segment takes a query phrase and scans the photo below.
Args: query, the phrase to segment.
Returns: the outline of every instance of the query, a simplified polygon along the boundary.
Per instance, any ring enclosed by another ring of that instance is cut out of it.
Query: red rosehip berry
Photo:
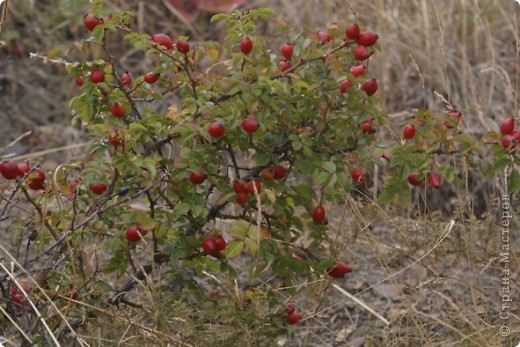
[[[286,316],[286,320],[289,325],[293,325],[297,323],[302,320],[302,315],[298,312],[295,310],[291,310],[293,311],[288,312]]]
[[[370,135],[376,132],[376,128],[373,125],[373,119],[374,118],[370,117],[359,123],[362,133]]]
[[[312,218],[314,223],[319,225],[322,224],[326,224],[327,221],[326,216],[326,212],[323,206],[320,204],[321,205],[317,205],[313,211]]]
[[[17,171],[18,169],[18,176],[23,176],[29,172],[30,171],[30,167],[28,163],[26,162],[18,164]]]
[[[166,47],[167,50],[173,49],[173,42],[171,38],[167,35],[163,33],[159,33],[152,36],[152,41],[158,44],[159,45]]]
[[[93,31],[96,26],[102,24],[103,24],[103,20],[94,16],[93,14],[89,13],[88,13],[84,15],[84,20],[83,18],[85,28],[90,31]]]
[[[121,76],[120,78],[123,85],[131,85],[132,83],[132,77],[130,73],[128,72],[124,72]]]
[[[104,72],[102,70],[96,69],[92,71],[90,77],[91,82],[95,83],[97,83],[95,84],[104,82],[105,78]]]
[[[362,65],[358,65],[356,66],[352,66],[350,69],[350,71],[354,77],[358,77],[364,75],[365,71],[365,67]]]
[[[141,240],[143,235],[139,229],[140,228],[136,225],[131,225],[133,226],[128,227],[125,233],[125,235],[126,239],[130,242],[137,242]]]
[[[351,271],[351,269],[348,265],[343,262],[339,261],[337,261],[337,262],[334,266],[327,269],[327,273],[332,277],[337,278],[341,278]]]
[[[187,54],[190,50],[190,46],[188,42],[179,40],[178,42],[177,40],[176,48],[178,51],[184,54]]]
[[[287,173],[287,169],[283,166],[281,165],[277,165],[274,170],[274,179],[279,180],[283,179],[286,175]]]
[[[82,76],[77,76],[75,79],[75,81],[76,85],[81,86],[84,84],[84,80]]]
[[[285,59],[290,60],[291,60],[293,52],[293,47],[291,44],[287,43],[285,43],[281,48],[281,53],[284,57]]]
[[[506,135],[501,141],[501,143],[502,147],[508,150],[512,149],[516,143],[516,140],[514,136],[510,135]]]
[[[514,120],[515,119],[511,117],[507,117],[502,123],[500,127],[500,132],[504,135],[508,135],[512,134],[515,128]]]
[[[375,78],[371,78],[366,81],[363,84],[361,88],[368,96],[374,95],[373,94],[377,91],[378,87],[378,83],[376,79]]]
[[[99,182],[97,183],[91,184],[90,183],[89,188],[94,194],[99,195],[103,194],[107,189],[107,185],[103,182]]]
[[[215,122],[211,123],[207,130],[211,137],[212,136],[214,138],[219,138],[223,136],[225,132],[225,128],[223,124],[219,122]]]
[[[328,43],[331,41],[333,36],[330,33],[322,31],[319,31],[317,34],[318,41],[319,39],[323,44]]]
[[[355,41],[358,40],[360,33],[360,29],[358,24],[357,23],[353,23],[347,27],[345,31],[346,37],[350,39]]]
[[[261,190],[261,183],[257,180],[253,180],[249,182],[248,181],[247,186],[248,192],[253,195],[260,194]]]
[[[242,121],[241,125],[244,131],[251,133],[256,131],[258,127],[258,123],[255,118],[254,118],[250,116],[248,117]]]
[[[354,168],[351,172],[351,176],[354,182],[364,182],[366,179],[366,171],[362,168]]]
[[[366,31],[360,32],[358,38],[356,42],[360,45],[367,47],[374,45],[377,41],[379,36],[371,31],[367,30]]]
[[[246,55],[250,53],[252,51],[253,47],[253,43],[251,39],[247,37],[243,38],[240,45],[240,49],[242,53]]]
[[[206,179],[207,177],[207,175],[201,171],[194,171],[190,173],[189,178],[190,182],[196,185],[202,184]]]
[[[205,252],[210,255],[218,259],[221,255],[219,250],[213,237],[208,237],[203,240],[201,245]]]
[[[244,181],[240,180],[236,180],[234,181],[233,182],[233,189],[235,193],[246,193],[247,195],[247,187]]]
[[[286,60],[282,60],[281,62],[280,60],[280,67],[281,72],[284,72],[288,70],[293,67],[293,65],[290,61]]]
[[[410,139],[414,137],[415,135],[416,129],[414,125],[410,124],[407,124],[403,129],[403,133],[402,135],[404,139]]]
[[[353,50],[353,54],[355,58],[361,61],[368,59],[373,53],[373,52],[368,50],[366,46],[359,45]]]
[[[111,113],[113,117],[119,118],[124,117],[125,113],[125,107],[121,104],[116,102],[112,104],[111,109]]]
[[[350,80],[346,79],[347,80],[342,81],[340,85],[340,93],[344,94],[345,93],[346,93],[348,89],[352,87],[353,84],[352,83]]]
[[[265,180],[271,180],[274,178],[275,172],[274,167],[271,165],[263,169],[262,170],[260,173],[260,177]]]
[[[242,193],[236,193],[235,200],[236,203],[240,205],[242,205],[246,203],[248,199],[248,197],[247,193],[240,192]]]
[[[408,177],[408,181],[411,185],[416,186],[418,186],[424,183],[424,178],[421,180],[418,179],[419,173],[417,172],[412,172]]]
[[[144,75],[144,81],[149,84],[153,84],[154,83],[159,79],[160,75],[159,73],[149,72]]]
[[[428,175],[428,184],[427,182],[428,187],[430,187],[439,188],[441,184],[441,178],[440,174],[433,172]]]
[[[19,175],[18,166],[14,161],[8,160],[6,160],[1,163],[0,164],[0,172],[3,177],[9,180],[13,180],[17,178]]]

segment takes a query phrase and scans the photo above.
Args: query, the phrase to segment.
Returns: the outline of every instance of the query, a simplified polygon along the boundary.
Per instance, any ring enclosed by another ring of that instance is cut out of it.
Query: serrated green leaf
[[[231,235],[240,239],[244,239],[250,226],[250,223],[244,220],[238,220],[231,224],[229,231]]]
[[[512,194],[520,190],[520,175],[517,170],[514,169],[509,176],[508,184],[507,187],[508,193]]]
[[[322,165],[323,169],[328,172],[331,173],[337,172],[336,171],[336,166],[333,162],[329,161],[322,163]]]
[[[244,247],[244,242],[241,240],[234,240],[230,242],[229,242],[226,247],[225,252],[224,252],[227,258],[232,258],[236,257],[240,255]]]

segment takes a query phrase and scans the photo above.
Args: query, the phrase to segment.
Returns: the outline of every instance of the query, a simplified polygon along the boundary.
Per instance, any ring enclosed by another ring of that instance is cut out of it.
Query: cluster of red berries
[[[201,245],[205,252],[210,255],[218,259],[221,257],[221,251],[225,251],[227,244],[223,237],[220,235],[211,235],[211,236],[204,238]]]
[[[4,160],[0,165],[0,174],[5,178],[9,180],[14,180],[20,177],[23,177],[27,175],[27,184],[30,189],[37,190],[45,190],[45,173],[41,169],[37,168],[31,170],[29,164],[25,162],[17,164],[13,161],[9,160]]]
[[[507,117],[502,123],[500,127],[500,132],[503,136],[501,140],[501,144],[506,150],[511,151],[516,150],[520,143],[520,130],[515,130],[515,119],[512,117]]]

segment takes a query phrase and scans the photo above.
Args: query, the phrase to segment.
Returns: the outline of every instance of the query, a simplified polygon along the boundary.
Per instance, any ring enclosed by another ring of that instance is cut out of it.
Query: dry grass
[[[520,294],[518,271],[511,276],[511,289],[515,296],[510,324],[513,338],[505,341],[498,335],[500,304],[500,225],[497,219],[497,198],[501,192],[501,182],[469,177],[463,166],[463,178],[467,183],[460,192],[447,188],[432,196],[415,197],[408,210],[383,209],[361,194],[345,195],[345,203],[336,207],[330,230],[336,240],[333,249],[338,257],[352,262],[356,269],[346,280],[335,283],[389,321],[389,325],[339,291],[327,280],[307,283],[294,300],[303,310],[305,321],[293,329],[296,340],[277,342],[282,346],[501,346],[520,342]],[[254,0],[246,5],[252,7],[271,7],[297,29],[317,31],[335,22],[357,21],[381,34],[381,50],[371,62],[369,72],[380,80],[380,106],[390,114],[390,126],[423,106],[442,113],[448,103],[462,111],[464,131],[477,137],[496,128],[500,120],[511,114],[518,116],[518,94],[520,79],[520,7],[514,1],[472,0],[406,1],[402,0],[350,1],[297,0],[293,1]],[[74,318],[81,323],[75,329],[79,339],[92,346],[122,345],[126,346],[181,345],[183,341],[196,346],[215,346],[254,345],[273,345],[275,341],[259,340],[260,332],[240,325],[240,316],[249,319],[252,313],[231,303],[218,311],[205,306],[205,317],[199,317],[195,298],[179,296],[162,297],[157,287],[176,285],[158,271],[147,283],[140,286],[132,299],[145,308],[122,307],[118,309],[101,305],[102,300],[73,303],[56,300],[57,309],[48,308],[41,314],[55,324],[65,316]],[[62,133],[70,116],[65,102],[71,97],[71,82],[64,82],[66,75],[52,67],[39,65],[0,47],[0,86],[5,91],[0,97],[0,119],[4,126],[0,148],[26,130],[34,131],[21,150],[52,147],[63,142],[53,143],[48,124]],[[137,27],[142,31],[190,32],[188,28],[166,11],[159,0],[144,2],[109,1],[109,6],[139,12]],[[20,28],[23,52],[49,50],[58,42],[67,42],[61,31],[44,25],[26,26]],[[28,1],[12,1],[10,29],[39,17]],[[202,19],[199,27],[192,29],[192,37],[198,41],[216,35]],[[68,32],[74,37],[81,37],[77,13],[69,13]],[[144,70],[143,62],[131,53],[121,62],[132,69]],[[473,218],[473,208],[484,200],[489,217],[479,220]],[[279,296],[289,295],[277,283],[267,280],[258,287],[273,289]],[[49,5],[41,5],[39,23],[51,17]],[[518,250],[512,250],[510,268],[520,268]],[[208,288],[218,286],[209,276],[203,281]],[[14,328],[6,331],[5,337],[19,336]],[[38,307],[50,307],[46,298],[41,298]],[[518,235],[512,235],[511,245],[518,244]],[[72,132],[69,141],[77,141],[76,133]],[[514,204],[513,213],[520,213],[519,205]],[[228,288],[233,292],[233,283],[223,283]],[[230,312],[238,318],[229,322]],[[510,230],[519,230],[516,221]],[[52,341],[49,333],[43,341]],[[94,298],[100,293],[87,293]]]

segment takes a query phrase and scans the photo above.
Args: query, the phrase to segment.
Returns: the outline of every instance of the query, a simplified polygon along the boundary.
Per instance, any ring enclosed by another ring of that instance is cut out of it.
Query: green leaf
[[[174,210],[177,215],[183,215],[187,213],[190,210],[191,206],[189,203],[183,202],[176,205]]]
[[[225,252],[226,257],[231,258],[232,258],[236,257],[240,255],[244,247],[244,242],[241,240],[234,240],[230,242],[229,242],[226,247]]]
[[[105,33],[105,29],[103,25],[98,25],[94,28],[93,32],[94,40],[95,38],[96,42],[101,43],[103,39]]]
[[[332,162],[331,161],[327,161],[322,164],[324,170],[330,173],[332,173],[336,172],[336,165]]]
[[[495,162],[492,168],[492,170],[497,171],[504,168],[505,167],[510,163],[510,159],[506,157],[507,158],[502,158]]]
[[[228,14],[224,13],[220,13],[211,17],[210,22],[213,23],[222,20],[226,19],[226,20],[230,18],[230,16]]]
[[[519,189],[520,191],[520,175],[517,170],[514,169],[511,173],[509,177],[509,179],[507,189],[510,194],[517,192]]]
[[[229,230],[229,231],[231,235],[240,239],[244,239],[245,238],[250,225],[247,221],[243,220],[239,220],[232,223],[232,224]]]

